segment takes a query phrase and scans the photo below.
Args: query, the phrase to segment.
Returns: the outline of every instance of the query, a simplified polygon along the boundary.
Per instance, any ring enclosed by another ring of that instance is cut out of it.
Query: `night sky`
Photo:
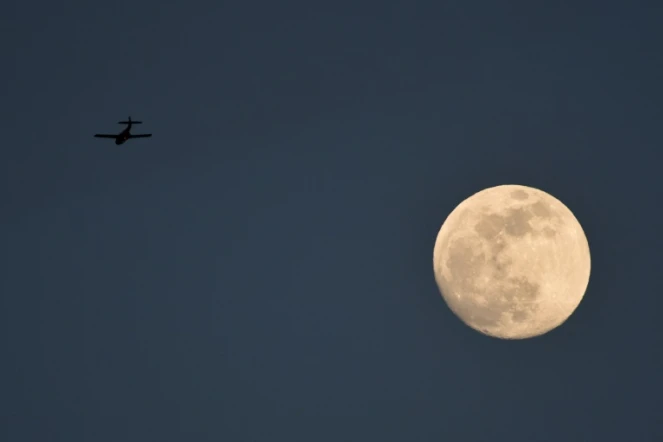
[[[661,174],[663,75],[663,4],[659,1],[429,1],[353,1],[159,2],[155,1],[65,2],[7,0],[0,15],[2,172],[1,203],[2,421],[0,439],[9,442],[200,442],[481,441],[645,442],[663,440],[663,337],[661,318]],[[591,247],[592,272],[586,297],[565,325],[531,340],[505,341],[486,337],[464,325],[446,306],[435,284],[432,266],[433,245],[442,222],[458,203],[479,190],[504,183],[538,187],[564,202],[581,222]],[[127,115],[144,123],[135,130],[155,135],[118,146],[93,134],[120,131]]]

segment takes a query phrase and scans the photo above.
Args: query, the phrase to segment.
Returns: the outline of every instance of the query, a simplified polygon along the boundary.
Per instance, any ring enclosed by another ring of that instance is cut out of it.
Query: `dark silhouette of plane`
[[[153,134],[131,134],[130,131],[133,124],[142,124],[142,121],[132,121],[130,115],[127,121],[119,121],[118,124],[126,124],[128,125],[121,133],[117,134],[95,134],[94,137],[101,138],[111,138],[115,139],[115,145],[121,145],[129,139],[138,138],[144,138],[151,137]]]

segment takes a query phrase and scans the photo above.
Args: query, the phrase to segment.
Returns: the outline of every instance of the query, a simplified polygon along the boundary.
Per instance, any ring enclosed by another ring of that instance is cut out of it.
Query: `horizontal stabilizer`
[[[140,121],[135,121],[131,120],[129,121],[119,121],[118,124],[142,124],[142,122]]]
[[[151,134],[132,134],[131,133],[130,138],[145,138],[150,137],[153,135]]]
[[[117,135],[107,134],[95,134],[94,137],[103,138],[117,138]]]

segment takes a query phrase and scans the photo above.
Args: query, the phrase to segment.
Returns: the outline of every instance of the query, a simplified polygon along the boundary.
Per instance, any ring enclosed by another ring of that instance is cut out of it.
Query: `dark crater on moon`
[[[505,219],[504,228],[505,233],[512,236],[519,237],[523,236],[527,233],[532,231],[529,221],[535,216],[531,212],[523,208],[519,208],[517,209],[511,209]]]
[[[526,200],[528,197],[528,195],[526,191],[519,189],[518,190],[514,190],[510,195],[513,199],[520,200]]]
[[[483,238],[490,241],[494,239],[497,235],[503,232],[511,236],[520,237],[532,231],[529,221],[535,216],[531,211],[524,208],[510,209],[505,216],[494,213],[490,213],[483,216],[479,222],[475,226],[474,230]]]
[[[513,237],[520,237],[524,236],[528,233],[535,235],[542,233],[546,236],[551,237],[556,235],[555,230],[549,227],[545,227],[541,232],[535,232],[530,223],[531,220],[536,217],[549,218],[554,218],[555,221],[560,222],[560,218],[553,213],[548,205],[543,200],[538,202],[518,208],[508,210],[505,216],[495,213],[486,213],[475,226],[474,231],[486,240],[492,240],[502,232]]]

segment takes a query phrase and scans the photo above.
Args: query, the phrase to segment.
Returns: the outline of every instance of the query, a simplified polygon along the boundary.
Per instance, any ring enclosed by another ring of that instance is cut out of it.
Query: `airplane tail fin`
[[[118,124],[142,124],[142,122],[140,121],[135,121],[131,120],[131,118],[129,115],[128,120],[124,121],[119,121]]]

